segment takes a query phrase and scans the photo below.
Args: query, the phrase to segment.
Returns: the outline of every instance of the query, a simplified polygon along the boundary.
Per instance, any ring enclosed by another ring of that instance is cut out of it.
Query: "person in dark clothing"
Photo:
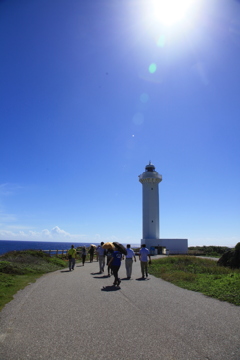
[[[118,251],[116,247],[114,252],[113,250],[111,261],[110,259],[109,263],[109,267],[110,265],[113,272],[113,274],[115,279],[113,284],[115,287],[115,285],[119,286],[121,282],[120,278],[118,276],[118,272],[121,265],[122,256],[121,252]]]
[[[87,251],[85,246],[83,246],[82,249],[82,265],[84,266],[85,261],[86,259]]]
[[[94,252],[95,248],[94,250],[94,246],[91,246],[89,250],[90,258],[90,263],[93,262]]]
[[[111,260],[113,251],[112,249],[108,249],[107,252],[107,258],[108,274],[109,278],[111,275],[112,274],[113,274],[111,267],[109,264],[110,260]]]

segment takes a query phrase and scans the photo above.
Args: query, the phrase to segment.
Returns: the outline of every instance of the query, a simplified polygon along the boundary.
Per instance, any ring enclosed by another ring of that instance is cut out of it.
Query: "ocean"
[[[82,246],[84,246],[89,247],[91,243],[61,242],[54,242],[32,241],[24,241],[4,240],[0,240],[0,255],[4,254],[9,251],[28,250],[65,250],[70,249],[70,248],[73,243],[75,247]],[[132,248],[141,246],[136,244],[135,244],[131,244]],[[94,243],[94,242],[91,244],[98,245],[100,244],[98,243]],[[125,245],[127,244],[122,244]]]

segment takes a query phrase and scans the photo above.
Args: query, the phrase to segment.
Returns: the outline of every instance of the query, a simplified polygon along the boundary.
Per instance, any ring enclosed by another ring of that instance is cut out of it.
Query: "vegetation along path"
[[[170,360],[240,360],[240,307],[232,304],[208,297],[200,293],[184,289],[151,275],[148,280],[142,280],[139,261],[133,264],[133,272],[131,280],[126,280],[124,261],[119,272],[122,281],[119,289],[112,286],[113,278],[99,273],[98,262],[91,263],[87,262],[84,267],[78,263],[74,271],[70,272],[66,269],[60,270],[44,275],[35,282],[17,293],[12,301],[5,306],[0,314],[0,360],[49,359],[53,360],[78,359],[87,360],[104,359],[151,360],[155,359]]]

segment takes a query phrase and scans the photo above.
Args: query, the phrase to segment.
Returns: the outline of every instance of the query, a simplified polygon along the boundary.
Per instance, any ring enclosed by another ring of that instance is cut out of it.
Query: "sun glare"
[[[197,0],[154,0],[152,3],[152,10],[157,21],[158,21],[165,25],[172,25],[176,23],[185,19],[193,4]]]

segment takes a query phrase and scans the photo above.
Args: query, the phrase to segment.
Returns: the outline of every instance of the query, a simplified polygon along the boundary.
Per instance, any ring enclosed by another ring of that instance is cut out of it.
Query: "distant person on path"
[[[139,253],[139,258],[141,266],[142,277],[144,280],[144,276],[146,273],[146,279],[148,276],[148,257],[149,259],[149,263],[151,263],[151,258],[149,250],[147,249],[145,244],[142,244]]]
[[[87,251],[85,246],[83,246],[82,249],[82,265],[84,266],[85,261],[86,259]]]
[[[101,245],[98,245],[96,249],[96,260],[98,263],[99,259],[98,249],[101,248]]]
[[[90,258],[90,263],[93,262],[94,253],[94,249],[95,250],[93,246],[91,246],[89,250]]]
[[[112,274],[113,274],[111,267],[109,264],[112,257],[113,250],[112,249],[108,249],[107,252],[107,258],[108,274],[109,278],[111,275]]]
[[[113,272],[113,274],[115,279],[113,284],[115,287],[115,285],[119,286],[121,282],[120,278],[118,276],[118,272],[121,265],[122,256],[121,252],[117,250],[117,248],[116,247],[112,254],[112,257],[109,263],[109,267],[110,265]]]
[[[102,246],[104,243],[105,242],[101,242],[101,247],[100,245],[97,249],[98,257],[99,261],[99,265],[100,273],[103,273],[104,272],[105,262],[106,251]]]
[[[127,244],[127,253],[125,263],[127,279],[130,279],[131,277],[132,271],[133,257],[136,263],[136,257],[134,251],[130,248],[130,244]]]
[[[72,244],[71,249],[68,250],[68,254],[69,266],[69,271],[74,270],[75,264],[76,253],[76,249],[74,248],[74,244],[73,246]]]

